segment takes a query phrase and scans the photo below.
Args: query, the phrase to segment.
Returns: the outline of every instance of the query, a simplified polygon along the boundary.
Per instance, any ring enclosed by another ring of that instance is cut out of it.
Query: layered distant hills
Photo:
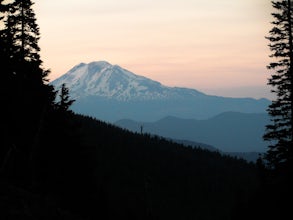
[[[119,126],[130,130],[139,132],[142,125],[145,133],[146,132],[178,140],[193,141],[210,145],[224,152],[261,152],[265,151],[265,144],[262,139],[265,127],[268,122],[268,118],[266,110],[271,101],[265,99],[243,98],[235,98],[215,96],[208,95],[194,89],[164,86],[160,83],[142,76],[137,75],[127,70],[104,61],[99,61],[86,64],[82,63],[74,67],[62,76],[51,82],[57,90],[64,82],[69,89],[71,97],[76,100],[72,106],[72,110],[81,114],[91,116],[103,121],[114,123]]]
[[[115,124],[121,127],[139,133],[142,125],[143,132],[147,133],[154,134],[168,138],[183,140],[188,140],[208,144],[224,152],[264,152],[266,149],[266,145],[262,138],[265,131],[265,126],[270,122],[266,113],[250,113],[226,112],[206,120],[186,119],[182,119],[174,117],[166,117],[155,122],[139,122],[125,119],[117,121]]]
[[[113,122],[123,119],[129,119],[149,122],[159,120],[167,116],[171,116],[188,119],[205,119],[213,117],[221,113],[229,111],[248,113],[265,113],[267,107],[270,101],[266,99],[240,98],[232,98],[207,95],[194,89],[164,86],[160,83],[142,76],[137,75],[118,66],[104,61],[92,62],[88,64],[82,63],[76,66],[57,79],[51,82],[57,89],[64,82],[70,90],[71,97],[76,100],[72,107],[73,110],[79,113],[92,116],[108,122]]]

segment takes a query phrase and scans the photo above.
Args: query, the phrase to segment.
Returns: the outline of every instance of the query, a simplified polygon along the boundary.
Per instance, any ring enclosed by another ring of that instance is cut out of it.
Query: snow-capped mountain
[[[76,99],[91,96],[98,96],[122,101],[145,100],[157,100],[178,98],[182,98],[186,96],[203,96],[204,94],[192,89],[173,88],[164,86],[158,82],[152,80],[142,76],[137,75],[116,65],[112,65],[105,61],[100,61],[96,62],[92,62],[88,64],[82,63],[76,66],[59,78],[51,83],[58,88],[62,83],[66,83],[67,87],[69,87],[71,92],[71,96]]]
[[[69,89],[71,97],[76,100],[72,106],[72,110],[78,113],[95,117],[101,120],[112,122],[125,118],[140,121],[155,121],[167,116],[171,116],[183,118],[206,119],[223,112],[232,111],[247,113],[265,113],[268,105],[270,101],[266,99],[240,98],[232,98],[213,96],[207,95],[194,89],[171,87],[165,86],[160,83],[142,76],[137,75],[116,65],[103,61],[87,63],[82,63],[76,66],[60,77],[50,83],[58,90],[64,82]]]

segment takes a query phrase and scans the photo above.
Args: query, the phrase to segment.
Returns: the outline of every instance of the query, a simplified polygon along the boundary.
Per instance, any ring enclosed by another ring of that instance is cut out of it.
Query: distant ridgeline
[[[268,121],[268,117],[266,111],[267,107],[270,103],[268,99],[238,98],[231,98],[207,95],[194,89],[171,87],[166,86],[145,77],[134,74],[116,65],[112,65],[104,61],[100,61],[87,64],[83,63],[79,64],[57,79],[50,83],[58,89],[64,82],[69,89],[71,97],[76,100],[71,109],[77,113],[94,117],[103,121],[110,122],[131,130],[136,132],[144,123],[144,131],[150,133],[174,139],[193,141],[211,145],[224,152],[265,152],[266,146],[262,139],[265,127]]]
[[[139,132],[140,126],[143,125],[143,132],[158,135],[168,138],[179,140],[186,140],[208,144],[223,152],[264,152],[266,149],[266,143],[263,141],[262,136],[265,131],[265,125],[268,123],[269,119],[268,115],[264,113],[248,113],[226,112],[206,120],[184,119],[173,117],[166,117],[160,120],[153,122],[139,122],[125,119],[115,122],[116,125],[135,132]]]

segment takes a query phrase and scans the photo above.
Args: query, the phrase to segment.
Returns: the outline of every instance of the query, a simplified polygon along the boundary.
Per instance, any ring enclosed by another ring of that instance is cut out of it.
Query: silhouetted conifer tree
[[[10,4],[3,4],[3,0],[1,1],[0,2],[0,50],[1,66],[2,72],[1,76],[5,83],[7,83],[7,78],[11,77],[11,70],[8,74],[8,71],[12,69],[8,67],[10,62],[9,62],[11,58],[11,52],[13,48],[13,38],[11,34],[10,28],[11,26],[8,18],[9,14]]]
[[[273,70],[274,72],[268,82],[268,85],[272,86],[272,92],[276,94],[276,98],[268,108],[268,112],[271,117],[271,124],[267,125],[266,133],[265,133],[264,138],[266,141],[270,141],[269,149],[265,156],[265,158],[270,168],[282,172],[288,173],[288,171],[292,169],[292,156],[293,158],[292,149],[293,144],[292,137],[293,137],[292,132],[293,119],[292,115],[293,111],[293,97],[292,93],[293,81],[292,73],[293,55],[292,27],[293,22],[292,5],[293,5],[292,0],[283,0],[279,1],[272,1],[272,5],[276,12],[272,13],[274,20],[272,23],[275,26],[271,29],[267,38],[270,42],[269,46],[272,52],[271,56],[275,60],[268,65],[268,69]]]
[[[9,160],[8,159],[12,153],[15,149],[15,145],[14,141],[16,137],[16,118],[11,116],[15,115],[16,103],[16,78],[14,70],[15,63],[14,63],[12,54],[14,49],[13,42],[13,38],[10,30],[11,26],[9,20],[11,4],[5,4],[3,0],[0,3],[0,46],[1,74],[1,78],[0,99],[2,112],[0,116],[1,123],[0,124],[2,133],[1,137],[0,162],[0,169],[3,170],[7,165]]]
[[[53,86],[47,84],[47,76],[50,72],[41,67],[42,62],[39,55],[40,49],[38,45],[38,41],[40,37],[39,29],[32,6],[33,4],[31,0],[16,0],[8,4],[1,4],[2,19],[3,23],[1,33],[1,56],[5,61],[3,76],[4,91],[1,95],[6,100],[5,105],[6,114],[5,119],[8,129],[5,130],[5,136],[8,136],[6,146],[14,146],[21,155],[21,159],[15,160],[19,169],[26,169],[18,172],[24,175],[29,176],[27,172],[32,168],[32,159],[37,147],[39,144],[40,134],[45,124],[45,119],[49,109],[54,107],[54,100],[56,95]]]
[[[69,95],[69,90],[64,83],[63,83],[61,87],[60,93],[59,96],[60,100],[57,104],[58,108],[63,111],[69,111],[69,107],[72,105],[75,100],[71,99]]]
[[[260,166],[261,179],[263,183],[259,193],[259,198],[254,202],[261,204],[257,215],[267,219],[285,219],[290,213],[290,205],[287,201],[292,198],[292,165],[293,153],[292,155],[293,139],[292,129],[293,127],[293,96],[292,92],[293,82],[292,70],[293,60],[293,37],[292,33],[293,23],[293,4],[292,0],[280,0],[276,1],[272,1],[272,5],[275,11],[272,15],[274,19],[272,23],[273,27],[270,31],[267,38],[270,42],[269,47],[272,52],[271,57],[275,60],[268,65],[268,69],[273,71],[268,83],[272,88],[272,92],[276,97],[267,109],[271,119],[271,123],[266,126],[266,131],[263,138],[270,143],[264,157],[265,166]]]
[[[38,62],[40,65],[40,57],[39,53],[40,49],[38,45],[39,35],[39,28],[36,22],[35,14],[32,8],[33,3],[29,0],[15,0],[11,8],[12,13],[10,17],[13,23],[13,27],[15,44],[19,47],[17,52],[19,53],[22,60]]]

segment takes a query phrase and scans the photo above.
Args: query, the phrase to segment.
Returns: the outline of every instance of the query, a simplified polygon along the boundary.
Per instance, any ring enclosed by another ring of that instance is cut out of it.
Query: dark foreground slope
[[[17,217],[8,219],[30,219],[43,217],[43,219],[163,219],[169,220],[176,219],[188,220],[186,219],[225,220],[234,219],[236,210],[243,206],[254,194],[259,183],[255,166],[244,161],[206,150],[180,145],[159,137],[134,133],[94,119],[79,115],[73,115],[71,119],[75,133],[71,133],[72,141],[68,142],[61,139],[63,134],[58,134],[58,125],[55,129],[56,139],[46,140],[45,149],[40,154],[40,160],[38,164],[38,189],[33,191],[29,188],[23,188],[21,184],[12,184],[1,182],[0,199],[1,215]],[[10,208],[5,210],[4,206]]]

